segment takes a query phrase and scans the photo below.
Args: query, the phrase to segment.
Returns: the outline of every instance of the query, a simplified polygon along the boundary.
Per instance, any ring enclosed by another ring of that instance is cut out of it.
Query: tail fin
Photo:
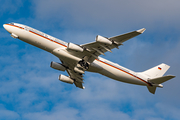
[[[140,74],[142,74],[146,76],[151,79],[159,77],[162,77],[165,73],[165,72],[171,67],[167,65],[163,63],[159,65],[145,71]]]
[[[163,63],[161,64],[156,66],[143,72],[140,73],[148,78],[148,82],[152,84],[152,86],[147,86],[147,87],[149,91],[150,92],[154,94],[155,94],[156,88],[157,87],[162,87],[164,86],[160,84],[164,82],[165,82],[175,77],[176,76],[171,75],[163,76],[170,67],[170,66],[167,65]]]

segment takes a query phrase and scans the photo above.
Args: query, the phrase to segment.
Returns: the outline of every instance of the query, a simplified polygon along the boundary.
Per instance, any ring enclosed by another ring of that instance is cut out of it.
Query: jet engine
[[[113,42],[108,39],[99,35],[97,35],[96,38],[96,42],[104,43],[109,45],[113,44],[111,43]]]
[[[68,43],[67,49],[76,51],[81,52],[83,52],[84,49],[78,45],[72,43]]]
[[[51,68],[62,71],[65,71],[66,69],[62,64],[52,61],[50,65]]]
[[[71,84],[75,83],[74,82],[74,80],[67,76],[61,74],[61,76],[60,74],[58,79],[63,82]]]

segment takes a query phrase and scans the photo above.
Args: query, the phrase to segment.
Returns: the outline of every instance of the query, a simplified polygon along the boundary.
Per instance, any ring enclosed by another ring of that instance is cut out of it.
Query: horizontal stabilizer
[[[171,75],[167,75],[167,76],[160,77],[152,79],[149,80],[150,83],[159,84],[160,84],[169,80],[175,77],[176,76]]]
[[[176,76],[171,75],[167,75],[167,76],[160,77],[148,80],[148,82],[149,82],[153,85],[151,86],[147,86],[147,87],[149,91],[150,92],[154,94],[155,94],[156,88],[157,87],[162,87],[164,86],[160,84],[164,82],[165,82],[175,77]]]

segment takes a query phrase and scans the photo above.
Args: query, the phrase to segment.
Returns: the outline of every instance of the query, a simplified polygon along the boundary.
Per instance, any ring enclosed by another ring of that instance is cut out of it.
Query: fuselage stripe
[[[144,80],[132,74],[121,69],[107,63],[97,59],[96,60],[109,66],[121,71],[132,76],[136,78],[149,85],[149,86],[153,86],[151,84]]]
[[[29,32],[39,36],[48,40],[55,43],[60,45],[64,47],[68,47],[67,46],[60,43],[56,41],[50,39],[46,37],[36,33],[30,30],[29,31]],[[24,29],[24,28],[14,25],[8,24],[8,25],[22,29]]]

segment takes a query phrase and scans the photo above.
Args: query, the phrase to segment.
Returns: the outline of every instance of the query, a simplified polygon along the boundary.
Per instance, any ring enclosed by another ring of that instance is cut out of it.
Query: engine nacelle
[[[66,69],[62,64],[55,62],[52,61],[50,65],[51,68],[62,71],[65,71]]]
[[[73,84],[74,82],[74,80],[67,76],[61,74],[61,76],[60,74],[58,79],[63,82],[70,83],[68,84]]]
[[[96,38],[96,42],[104,43],[109,45],[113,44],[111,43],[113,42],[108,39],[99,35],[97,35]]]
[[[74,51],[83,52],[84,49],[81,47],[77,45],[72,43],[68,43],[67,49],[74,50]]]

